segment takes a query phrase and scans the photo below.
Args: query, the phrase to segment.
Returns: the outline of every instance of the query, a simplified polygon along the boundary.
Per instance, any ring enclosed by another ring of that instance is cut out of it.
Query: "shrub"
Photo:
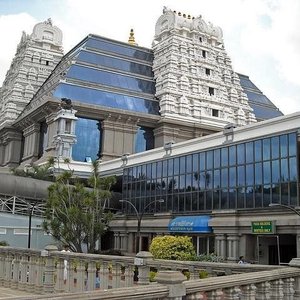
[[[0,246],[9,246],[8,242],[4,241],[0,241]]]
[[[158,259],[177,260],[181,260],[185,261],[190,260],[195,260],[195,252],[191,237],[183,236],[160,236],[154,238],[150,246],[150,251],[154,258]]]
[[[216,262],[222,262],[223,260],[224,259],[220,257],[213,253],[209,254],[201,254],[195,257],[195,260],[199,261]]]

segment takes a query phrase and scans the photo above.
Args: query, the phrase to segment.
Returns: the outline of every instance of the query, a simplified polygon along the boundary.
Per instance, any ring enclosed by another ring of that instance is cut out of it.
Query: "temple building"
[[[246,75],[236,73],[226,52],[221,29],[204,20],[201,16],[195,17],[165,8],[156,23],[152,49],[138,46],[132,29],[127,44],[91,33],[60,59],[53,60],[57,64],[39,89],[30,83],[37,91],[26,100],[20,93],[17,98],[22,102],[11,101],[2,102],[2,126],[0,130],[0,167],[21,167],[45,163],[49,157],[55,157],[54,175],[65,169],[74,170],[74,174],[82,178],[90,176],[92,160],[101,159],[100,172],[102,176],[117,175],[122,198],[118,208],[125,214],[118,214],[110,224],[110,238],[106,246],[131,255],[137,250],[148,250],[152,238],[158,234],[182,234],[191,236],[198,254],[214,252],[226,261],[236,261],[241,255],[254,262],[275,264],[286,263],[292,258],[300,255],[300,241],[299,216],[282,207],[299,207],[299,112],[284,117],[279,110]],[[9,119],[5,114],[6,102],[18,106],[18,113]],[[7,78],[1,92],[3,96],[8,82]],[[137,226],[137,217],[142,217],[141,226]],[[51,45],[57,45],[59,33]],[[70,163],[64,164],[64,158],[70,159]],[[42,25],[52,27],[51,23],[47,22]]]
[[[31,96],[25,99],[21,91],[16,98],[2,97],[2,124],[9,123],[15,119],[10,129],[4,127],[0,133],[0,165],[12,167],[36,163],[43,163],[50,156],[62,158],[67,157],[72,160],[74,170],[84,169],[88,161],[100,158],[105,161],[120,157],[124,154],[132,154],[163,146],[167,143],[176,143],[221,131],[226,125],[242,126],[282,114],[246,76],[235,73],[225,48],[221,29],[203,20],[201,16],[196,18],[164,8],[163,14],[156,23],[152,50],[136,45],[133,29],[127,44],[92,34],[88,36],[65,55],[59,62],[29,103]],[[36,38],[41,48],[45,45],[58,55],[28,50],[22,61],[19,53],[13,61],[20,61],[20,70],[31,69],[25,64],[28,60],[53,69],[61,54],[61,32],[48,21],[37,25],[31,38]],[[68,111],[60,105],[61,99],[71,101],[72,105]],[[10,75],[5,80],[2,90],[3,96],[8,85]],[[7,112],[14,105],[15,117],[8,117]],[[31,82],[26,84],[22,91],[26,91],[26,86],[32,86],[32,92],[38,88]],[[24,35],[18,49],[29,42]],[[14,90],[20,87],[18,83],[14,83]],[[42,67],[35,71],[40,75]],[[15,69],[11,68],[9,74]]]

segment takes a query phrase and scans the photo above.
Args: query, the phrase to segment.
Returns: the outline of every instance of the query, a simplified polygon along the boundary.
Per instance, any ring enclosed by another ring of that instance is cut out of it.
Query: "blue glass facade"
[[[63,98],[63,97],[86,103],[89,103],[108,107],[126,110],[158,115],[159,108],[159,104],[155,101],[147,100],[141,98],[105,91],[84,87],[74,85],[65,83],[59,84],[54,93],[54,96],[58,98]]]
[[[68,78],[77,79],[82,81],[86,81],[94,83],[98,83],[103,85],[116,87],[144,93],[153,94],[155,90],[154,81],[144,80],[125,75],[117,74],[112,72],[100,70],[88,67],[73,65],[69,70],[67,74]]]
[[[135,141],[135,153],[137,153],[149,150],[154,148],[154,138],[153,129],[145,127],[139,127],[136,134]]]
[[[78,56],[76,60],[86,62],[93,64],[103,66],[117,70],[121,70],[126,72],[130,72],[138,74],[145,76],[153,77],[153,73],[152,68],[151,66],[145,65],[131,61],[126,60],[105,55],[96,53],[92,53],[87,51],[81,51]]]
[[[267,207],[271,203],[280,203],[288,205],[297,205],[298,177],[297,142],[296,133],[289,133],[228,146],[153,162],[124,169],[123,180],[123,199],[130,201],[141,211],[147,204],[156,199],[165,199],[165,203],[155,203],[161,212],[184,213],[197,212],[224,209],[246,209]],[[131,209],[128,205],[128,210],[132,213]]]
[[[91,38],[89,38],[85,46],[88,48],[91,48],[96,49],[102,51],[113,53],[123,56],[127,56],[127,57],[146,61],[152,63],[153,61],[153,54],[151,50],[147,50],[145,49],[144,51],[135,49],[134,47],[130,47],[128,44],[124,45],[119,43],[117,44],[111,41],[104,39],[100,37],[97,38],[95,37]]]
[[[75,133],[77,138],[77,142],[72,148],[72,159],[76,161],[89,161],[89,159],[94,160],[98,159],[101,147],[101,133],[100,124],[98,120],[87,119],[83,118],[78,118],[76,125]]]

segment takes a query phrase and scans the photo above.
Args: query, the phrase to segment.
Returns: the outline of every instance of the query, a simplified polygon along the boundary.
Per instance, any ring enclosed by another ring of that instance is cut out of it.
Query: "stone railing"
[[[228,300],[243,299],[280,299],[285,300],[300,299],[300,270],[297,258],[293,260],[292,267],[280,267],[257,265],[244,265],[221,263],[189,262],[179,262],[160,260],[154,260],[149,252],[141,252],[135,257],[84,254],[58,251],[55,246],[48,246],[44,251],[7,247],[0,247],[0,286],[27,291],[40,295],[30,297],[30,299],[138,299],[183,299],[202,299],[213,300],[224,299]],[[149,283],[149,270],[157,269],[156,279],[156,283]],[[210,277],[203,279],[199,279],[199,273],[203,269],[209,273]],[[182,274],[182,270],[189,271],[189,280]],[[134,279],[135,267],[138,271],[138,276]],[[211,275],[227,275],[213,277]],[[29,299],[20,297],[15,299]],[[43,294],[48,294],[44,298]]]

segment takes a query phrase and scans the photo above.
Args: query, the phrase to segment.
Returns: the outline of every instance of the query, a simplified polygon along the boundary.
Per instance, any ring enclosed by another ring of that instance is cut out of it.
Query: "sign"
[[[252,233],[255,234],[274,234],[275,230],[275,225],[273,221],[256,221],[252,222]]]

